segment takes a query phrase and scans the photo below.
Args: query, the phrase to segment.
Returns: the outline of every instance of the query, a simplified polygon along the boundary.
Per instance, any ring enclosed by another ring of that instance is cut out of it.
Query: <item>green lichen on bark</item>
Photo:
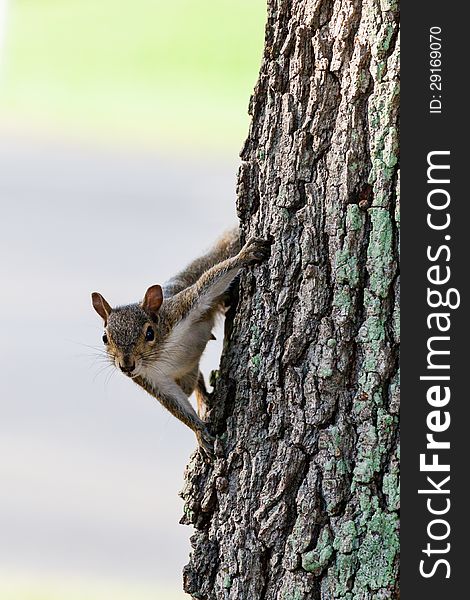
[[[384,475],[382,489],[387,501],[387,506],[388,510],[393,511],[398,511],[399,507],[400,499],[400,489],[399,478],[398,473],[389,473]]]
[[[270,261],[240,276],[239,300],[216,385],[211,421],[220,442],[213,466],[194,458],[183,495],[189,508],[185,520],[196,526],[191,561],[185,571],[185,589],[195,597],[211,600],[390,600],[397,599],[399,482],[398,410],[399,278],[399,206],[398,135],[399,47],[397,3],[391,0],[326,3],[321,0],[274,1],[269,1],[265,51],[260,75],[250,107],[253,120],[240,167],[237,208],[244,234],[272,238]]]
[[[376,591],[382,588],[387,588],[395,581],[396,575],[395,562],[399,551],[398,518],[396,514],[390,514],[377,510],[372,517],[366,528],[366,533],[358,552],[360,566],[355,579],[355,593],[364,590]]]
[[[370,280],[370,290],[376,295],[383,298],[388,294],[390,283],[395,271],[395,266],[393,251],[393,226],[389,211],[385,209],[374,208],[369,210],[371,218],[371,228],[370,240],[368,248],[367,264]]]
[[[306,571],[312,573],[318,577],[327,566],[333,554],[333,549],[331,535],[328,529],[324,528],[320,535],[315,549],[303,554],[302,559],[302,568]]]

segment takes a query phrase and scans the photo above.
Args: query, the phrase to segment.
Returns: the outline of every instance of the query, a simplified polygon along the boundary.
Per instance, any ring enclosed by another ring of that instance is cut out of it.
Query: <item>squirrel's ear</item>
[[[92,292],[92,302],[93,306],[97,313],[101,316],[103,320],[105,325],[106,325],[109,315],[112,311],[111,307],[101,294],[96,292]]]
[[[160,285],[154,285],[149,287],[145,295],[144,299],[142,303],[142,307],[148,314],[152,315],[156,314],[160,307],[162,303],[163,299],[163,293],[162,289]]]

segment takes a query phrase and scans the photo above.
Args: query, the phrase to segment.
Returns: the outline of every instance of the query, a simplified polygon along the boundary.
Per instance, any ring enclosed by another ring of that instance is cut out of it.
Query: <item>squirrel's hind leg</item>
[[[195,394],[197,403],[197,409],[198,415],[203,421],[207,420],[208,413],[210,409],[209,402],[209,394],[206,387],[204,378],[202,373],[199,370],[198,378],[195,390]]]
[[[188,397],[194,392],[195,394],[197,405],[197,413],[200,419],[206,421],[210,409],[209,402],[209,393],[207,390],[203,375],[197,366],[196,368],[182,378],[177,380],[176,382]]]

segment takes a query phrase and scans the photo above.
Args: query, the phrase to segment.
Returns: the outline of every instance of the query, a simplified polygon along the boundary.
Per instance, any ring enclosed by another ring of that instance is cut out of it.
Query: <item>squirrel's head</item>
[[[163,300],[162,288],[157,284],[148,288],[142,303],[112,308],[102,295],[96,292],[92,293],[92,303],[94,308],[103,320],[105,329],[102,339],[108,353],[117,368],[130,377],[138,376],[144,367],[150,364],[156,350],[156,325],[158,321],[158,312]]]

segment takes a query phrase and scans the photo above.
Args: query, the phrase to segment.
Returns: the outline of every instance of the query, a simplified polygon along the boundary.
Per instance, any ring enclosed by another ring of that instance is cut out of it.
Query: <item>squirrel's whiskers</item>
[[[103,342],[109,361],[154,397],[175,416],[194,431],[200,446],[207,456],[212,454],[213,438],[208,431],[205,419],[208,413],[207,394],[203,377],[199,369],[200,359],[208,341],[213,338],[212,331],[217,315],[224,314],[226,294],[231,284],[242,268],[262,261],[269,253],[269,244],[265,240],[251,239],[240,249],[238,229],[227,234],[205,255],[195,260],[185,269],[162,286],[154,285],[148,288],[143,300],[139,303],[112,308],[100,293],[94,292],[92,296],[93,306],[104,322]],[[199,416],[194,409],[188,399],[193,390],[196,394]]]

